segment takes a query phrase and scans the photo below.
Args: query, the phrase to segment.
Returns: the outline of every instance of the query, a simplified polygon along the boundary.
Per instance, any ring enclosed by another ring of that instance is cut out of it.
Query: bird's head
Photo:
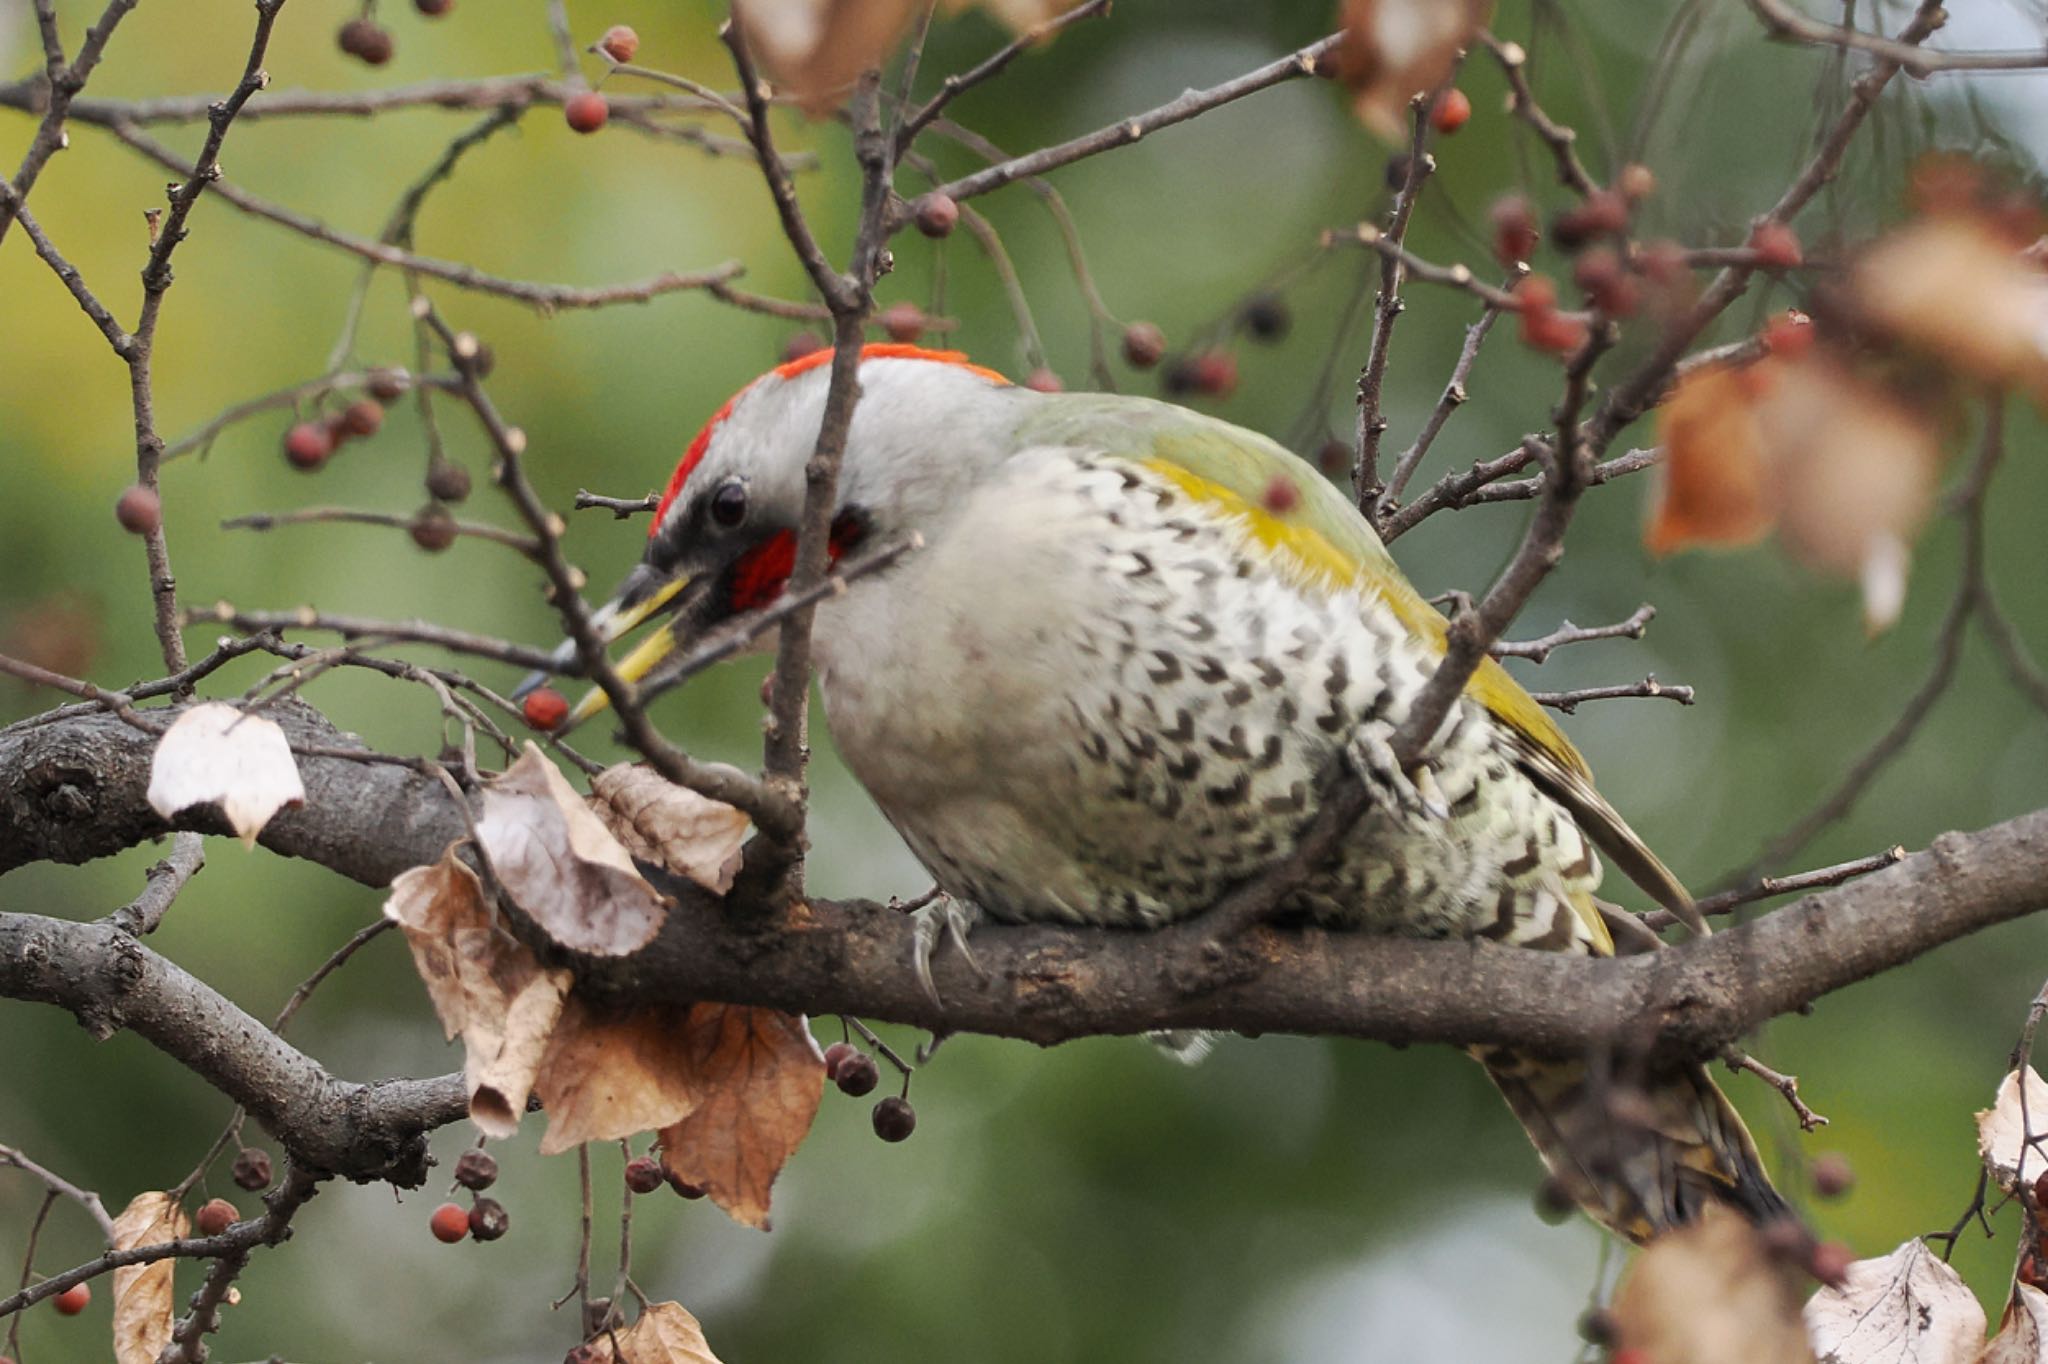
[[[681,642],[698,638],[727,620],[777,601],[793,572],[810,460],[822,423],[833,353],[829,348],[770,371],[742,389],[707,420],[678,461],[657,506],[642,560],[593,620],[608,643],[659,614],[673,619],[618,662],[621,675],[636,682],[658,670]],[[931,534],[984,461],[1007,446],[1000,433],[1015,424],[1013,402],[1037,397],[956,353],[879,343],[864,347],[859,373],[860,393],[842,457],[829,548],[832,562],[911,533]],[[603,707],[603,693],[592,692],[572,712],[571,724]],[[575,657],[573,643],[559,652],[565,665]]]

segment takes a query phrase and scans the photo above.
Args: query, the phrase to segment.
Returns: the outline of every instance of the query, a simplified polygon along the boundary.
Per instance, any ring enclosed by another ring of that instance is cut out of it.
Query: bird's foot
[[[981,916],[980,910],[935,888],[932,892],[904,906],[913,918],[913,967],[922,988],[935,1007],[944,1008],[932,976],[932,961],[944,939],[950,938],[965,962],[982,980],[990,976],[975,957],[969,945],[969,935]]]

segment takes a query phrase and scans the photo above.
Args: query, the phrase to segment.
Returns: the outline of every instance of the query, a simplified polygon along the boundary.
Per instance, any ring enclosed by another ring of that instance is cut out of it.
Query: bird
[[[978,921],[1151,929],[1193,919],[1289,853],[1334,790],[1363,783],[1367,809],[1328,858],[1288,890],[1278,910],[1291,919],[1365,933],[1486,940],[1516,949],[1610,956],[1616,942],[1595,898],[1605,856],[1663,906],[1705,931],[1686,889],[1596,790],[1587,763],[1545,711],[1493,659],[1484,660],[1412,765],[1399,763],[1391,741],[1445,651],[1446,621],[1411,585],[1350,497],[1269,438],[1184,407],[1130,395],[1036,392],[956,352],[872,343],[863,348],[829,536],[833,563],[912,535],[921,547],[849,582],[816,613],[812,649],[826,721],[843,760],[942,891],[963,933]],[[617,664],[629,682],[656,678],[686,644],[778,599],[792,573],[809,461],[820,429],[833,351],[827,348],[763,374],[716,411],[685,450],[656,506],[643,557],[594,620],[607,644],[657,616],[663,625]],[[1652,1077],[1619,1103],[1614,1081],[1590,1062],[1473,1047],[1562,1191],[1605,1227],[1639,1243],[1723,1203],[1761,1223],[1789,1216],[1740,1117],[1699,1063]],[[571,714],[580,721],[605,705],[594,691]],[[929,934],[916,962],[928,981]]]

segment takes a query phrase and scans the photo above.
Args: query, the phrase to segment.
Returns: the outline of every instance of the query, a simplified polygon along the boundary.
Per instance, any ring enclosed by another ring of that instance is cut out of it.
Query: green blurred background
[[[706,1204],[642,1199],[634,1221],[637,1282],[693,1308],[727,1361],[1570,1359],[1575,1315],[1600,1282],[1601,1239],[1584,1223],[1545,1228],[1529,1208],[1538,1163],[1477,1069],[1448,1051],[1278,1038],[1227,1041],[1192,1070],[1115,1039],[1057,1048],[958,1038],[917,1081],[918,1134],[901,1147],[874,1140],[863,1103],[829,1094],[814,1135],[778,1184],[773,1234],[737,1229]],[[1900,626],[1866,641],[1852,587],[1809,578],[1769,549],[1650,563],[1638,545],[1644,484],[1589,498],[1565,564],[1523,619],[1522,635],[1660,608],[1648,640],[1568,649],[1531,675],[1546,689],[1657,677],[1698,687],[1699,703],[1608,702],[1567,721],[1616,805],[1691,883],[1708,885],[1819,799],[1919,682],[1956,569],[1953,525],[1928,532]],[[1852,1197],[1813,1210],[1819,1226],[1869,1254],[1955,1220],[1974,1181],[1972,1110],[1986,1103],[2048,959],[2041,924],[2020,922],[1828,999],[1759,1043],[1835,1125],[1800,1141],[1773,1094],[1731,1080],[1790,1192],[1804,1153],[1845,1151],[1860,1176]],[[295,1243],[253,1262],[214,1351],[217,1359],[554,1361],[577,1333],[548,1303],[571,1285],[577,1244],[575,1163],[536,1156],[532,1130],[500,1150],[513,1232],[496,1245],[439,1246],[424,1225],[440,1193],[330,1187],[300,1216]],[[1183,340],[1216,323],[1257,282],[1312,255],[1316,232],[1383,210],[1385,156],[1329,85],[1300,81],[1059,174],[1111,309]],[[0,255],[0,644],[115,685],[156,674],[141,547],[108,513],[134,469],[125,372],[16,230]],[[1823,57],[1762,44],[1738,6],[1508,4],[1499,29],[1531,46],[1538,89],[1603,174],[1629,149],[1660,177],[1644,230],[1724,244],[1779,193],[1838,88]],[[422,444],[410,404],[314,477],[279,458],[282,412],[247,422],[165,472],[165,513],[183,600],[434,619],[543,644],[556,634],[532,569],[488,543],[427,557],[396,533],[342,525],[225,533],[222,517],[324,503],[406,512],[421,503]],[[418,249],[516,278],[597,284],[743,258],[751,289],[804,296],[754,168],[615,127],[585,139],[543,107],[466,159],[421,216]],[[565,511],[577,487],[632,496],[661,484],[686,438],[727,394],[775,361],[791,327],[691,295],[550,319],[500,300],[431,285],[446,315],[495,347],[497,401],[530,435],[532,477]],[[235,400],[320,374],[358,272],[355,261],[209,199],[194,216],[158,341],[158,420],[173,439]],[[98,1045],[55,1010],[0,1003],[0,1136],[119,1204],[181,1178],[227,1114],[225,1101],[131,1036]],[[1250,68],[1317,37],[1332,6],[1245,0],[1120,0],[1112,20],[1084,25],[957,106],[961,119],[1010,151],[1067,137]],[[1986,823],[2048,802],[2048,730],[1973,641],[1952,694],[1865,800],[1795,864],[1815,865]],[[378,892],[220,840],[152,944],[264,1017],[340,941],[379,913]],[[382,117],[253,121],[235,127],[223,163],[237,185],[363,235],[473,115],[421,109]],[[374,72],[335,51],[344,4],[292,0],[268,57],[275,88],[346,89],[547,69],[553,58],[540,1],[467,0],[438,23],[386,2],[398,56]],[[145,229],[166,177],[96,129],[78,126],[31,200],[44,226],[121,316],[133,320]],[[454,1066],[398,941],[384,937],[320,991],[293,1038],[343,1077],[438,1073]],[[1362,332],[1343,351],[1328,409],[1301,422],[1340,312],[1370,263],[1331,252],[1289,290],[1296,325],[1280,345],[1237,347],[1245,380],[1223,415],[1306,444],[1347,429]],[[1482,260],[1485,203],[1515,184],[1556,205],[1546,158],[1502,113],[1498,72],[1477,59],[1463,80],[1478,113],[1447,143],[1411,240],[1429,258]],[[1801,222],[1810,245],[1883,219],[1919,146],[1993,141],[2017,82],[1975,111],[1939,84],[1892,99],[1841,183]],[[226,90],[247,51],[247,3],[144,4],[123,26],[89,94],[134,97]],[[827,750],[820,755],[812,882],[821,893],[914,894],[928,881]],[[906,233],[880,298],[927,301],[942,256],[956,343],[1015,374],[1026,364],[998,280],[964,232],[938,246]],[[1557,372],[1500,330],[1424,477],[1499,452],[1546,419]],[[1088,322],[1053,222],[1025,189],[981,200],[1014,256],[1055,368],[1085,384]],[[2025,416],[1990,511],[1993,574],[2023,633],[2048,650],[2039,426]],[[1440,390],[1475,306],[1465,296],[1414,289],[1389,378],[1390,452],[1405,447]],[[727,84],[712,3],[570,3],[581,43],[618,21],[639,28],[644,63]],[[660,707],[663,726],[702,757],[755,762],[760,661],[733,663]],[[1423,592],[1482,586],[1521,529],[1520,507],[1438,517],[1398,547]],[[0,879],[0,908],[89,919],[133,897],[156,848],[80,868],[33,867]],[[440,737],[432,698],[373,677],[329,676],[309,693],[337,722],[395,750],[431,753]],[[800,187],[823,241],[842,254],[854,202],[843,133],[789,118],[783,137],[824,157]],[[81,1321],[30,1312],[22,1346],[37,1361],[105,1357],[106,1289]],[[600,588],[635,559],[639,530],[589,512],[572,518],[569,548]],[[379,276],[354,359],[409,364],[411,336],[398,281]],[[926,80],[967,66],[1004,37],[978,12],[937,25]],[[1994,1301],[2010,1265],[2010,1224],[2001,1241],[1964,1240],[1956,1263]],[[0,1171],[0,1263],[17,1256],[38,1190]],[[94,1253],[90,1226],[60,1207],[38,1261],[49,1272]],[[33,21],[0,2],[0,76],[34,69]],[[617,1156],[600,1151],[599,1280],[608,1280]],[[1681,9],[1697,23],[1678,63],[1656,73],[1650,56]],[[33,120],[0,110],[0,165],[26,147]],[[449,408],[451,450],[481,474],[481,442]],[[0,721],[32,714],[57,698],[0,688]],[[1782,291],[1737,307],[1727,337],[1792,299]],[[60,0],[70,41],[99,6]],[[466,515],[513,519],[481,485]],[[258,675],[253,663],[208,684],[231,695]],[[189,154],[200,129],[161,132]]]

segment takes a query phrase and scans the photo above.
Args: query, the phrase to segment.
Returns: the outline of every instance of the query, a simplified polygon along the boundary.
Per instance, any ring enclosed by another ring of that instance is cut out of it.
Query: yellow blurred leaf
[[[1974,1364],[1984,1346],[1985,1315],[1975,1296],[1955,1272],[1916,1238],[1906,1242],[1886,1257],[1852,1262],[1841,1288],[1821,1288],[1808,1302],[1803,1313],[1820,1364]]]
[[[548,1126],[539,1149],[543,1155],[570,1150],[582,1142],[622,1138],[676,1124],[696,1108],[697,1079],[687,1023],[689,1006],[644,1008],[622,1017],[602,1018],[572,996],[562,1012],[533,1085],[548,1115]]]
[[[220,702],[206,702],[185,711],[163,734],[153,753],[147,799],[157,813],[167,819],[194,805],[216,804],[246,847],[253,847],[258,834],[279,809],[304,804],[305,794],[296,762],[282,729],[273,721]]]
[[[551,762],[529,741],[519,761],[486,787],[477,831],[492,868],[508,895],[555,941],[573,950],[598,955],[625,955],[651,942],[666,917],[668,902],[640,875],[630,855]]]
[[[1491,16],[1492,0],[1343,0],[1338,21],[1343,40],[1331,55],[1338,77],[1352,90],[1356,115],[1377,135],[1391,142],[1406,136],[1406,117],[1411,98],[1435,88],[1450,74],[1458,52],[1468,46]]]
[[[702,1188],[738,1222],[767,1230],[771,1184],[810,1129],[823,1093],[824,1060],[802,1018],[765,1009],[700,1002],[690,1008],[684,1031],[699,1104],[686,1118],[660,1132],[665,1165],[680,1179]]]
[[[750,822],[743,812],[671,782],[640,764],[616,764],[591,779],[591,809],[633,857],[663,866],[720,896],[729,889],[738,867],[736,857]]]
[[[465,1076],[472,1119],[487,1136],[506,1137],[515,1132],[572,978],[566,969],[544,970],[529,949],[494,924],[478,877],[450,851],[436,865],[409,870],[394,880],[385,907],[386,916],[400,924],[447,1037],[461,1036],[465,1047]]]
[[[1742,1216],[1712,1205],[1699,1220],[1655,1238],[1633,1264],[1618,1290],[1613,1308],[1621,1345],[1661,1364],[1813,1364],[1802,1319],[1795,1272],[1769,1255],[1759,1230]]]
[[[699,1321],[677,1302],[650,1303],[630,1329],[602,1334],[588,1342],[591,1364],[720,1364],[705,1340]]]
[[[1644,538],[1651,553],[1662,554],[1693,546],[1727,546],[1754,543],[1772,526],[1773,512],[1766,499],[1762,435],[1756,416],[1757,384],[1752,376],[1730,367],[1708,366],[1682,377],[1656,415],[1661,450],[1652,515]]]
[[[2048,398],[2048,278],[1987,225],[1969,216],[1943,216],[1908,225],[1884,237],[1861,257],[1851,277],[1855,301],[1868,319],[1953,369],[1977,380],[2022,386],[2041,398]]]
[[[173,1300],[174,1260],[168,1258],[144,1264],[119,1267],[113,1271],[113,1352],[117,1364],[154,1364],[162,1350],[170,1343],[174,1327]],[[189,1224],[182,1208],[166,1192],[152,1191],[137,1195],[114,1221],[110,1248],[124,1250],[181,1238],[189,1233]]]

